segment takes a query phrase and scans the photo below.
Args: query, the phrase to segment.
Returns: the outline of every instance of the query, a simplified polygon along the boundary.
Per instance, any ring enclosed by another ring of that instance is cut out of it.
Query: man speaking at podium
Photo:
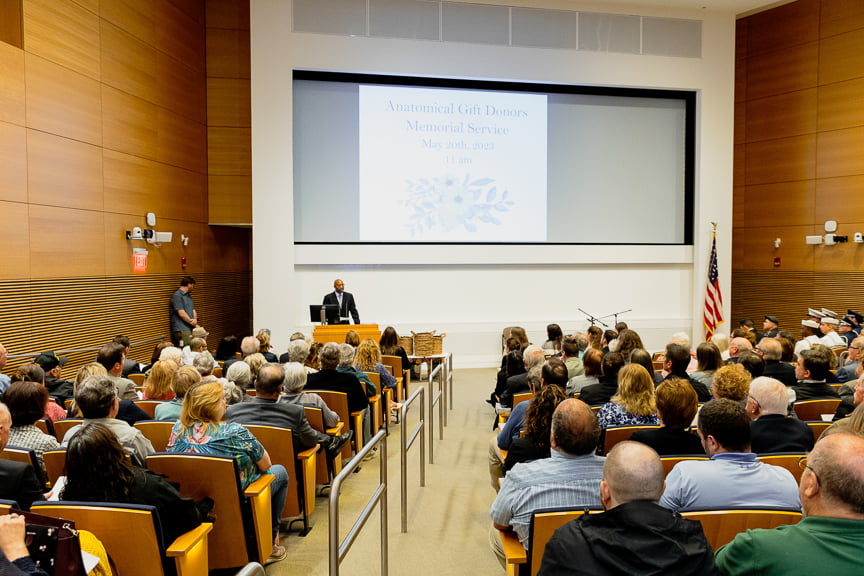
[[[344,282],[340,279],[334,280],[334,292],[325,295],[323,302],[324,305],[331,304],[335,304],[339,306],[340,324],[349,324],[348,315],[349,311],[354,324],[360,324],[359,314],[357,310],[353,295],[344,291]]]

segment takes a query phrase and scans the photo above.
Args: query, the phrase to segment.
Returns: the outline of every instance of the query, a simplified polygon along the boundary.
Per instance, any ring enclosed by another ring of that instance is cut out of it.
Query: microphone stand
[[[586,319],[590,321],[593,327],[597,323],[602,325],[608,329],[608,325],[602,322],[601,319],[595,317],[591,314],[580,308],[576,308],[586,316]]]
[[[616,326],[618,323],[618,316],[621,314],[628,313],[632,311],[632,309],[627,309],[629,310],[626,310],[610,314],[601,318],[602,319],[608,318],[610,317],[614,317],[614,321]]]

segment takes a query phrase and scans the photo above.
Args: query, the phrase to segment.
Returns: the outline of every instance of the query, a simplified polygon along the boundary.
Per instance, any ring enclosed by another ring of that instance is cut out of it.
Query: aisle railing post
[[[425,488],[425,429],[425,388],[421,385],[402,406],[400,423],[401,429],[400,455],[401,473],[401,533],[407,533],[407,463],[408,451],[419,437],[420,445],[420,486]],[[419,422],[409,438],[407,432],[407,412],[410,407],[419,396],[420,415]]]

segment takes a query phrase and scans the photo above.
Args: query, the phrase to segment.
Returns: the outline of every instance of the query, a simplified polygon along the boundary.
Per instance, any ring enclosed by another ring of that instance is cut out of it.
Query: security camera
[[[864,243],[864,235],[861,234],[863,233],[858,232],[854,234],[853,241],[856,243]]]
[[[130,231],[126,231],[126,238],[130,240],[143,240],[144,238],[142,230],[140,227],[135,227]]]

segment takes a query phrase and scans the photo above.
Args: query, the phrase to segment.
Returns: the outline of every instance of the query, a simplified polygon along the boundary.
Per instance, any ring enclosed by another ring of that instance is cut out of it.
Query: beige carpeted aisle
[[[435,464],[429,465],[427,444],[426,486],[419,487],[419,443],[412,448],[408,461],[408,533],[400,533],[400,426],[391,424],[388,440],[388,474],[389,574],[414,576],[452,574],[498,575],[504,573],[488,546],[489,519],[488,511],[495,494],[489,484],[487,465],[487,449],[493,415],[491,407],[483,401],[494,386],[495,369],[455,370],[453,408],[449,413],[443,441],[439,440],[437,421],[435,425]],[[304,539],[291,532],[281,540],[290,553],[287,560],[267,566],[267,575],[328,575],[328,500],[319,496],[311,522],[314,528]],[[340,531],[343,538],[377,486],[380,462],[376,458],[368,462],[343,485],[340,501]],[[341,565],[341,575],[374,575],[380,573],[380,517],[377,509]],[[413,407],[409,420],[409,430],[416,425],[418,411]]]

